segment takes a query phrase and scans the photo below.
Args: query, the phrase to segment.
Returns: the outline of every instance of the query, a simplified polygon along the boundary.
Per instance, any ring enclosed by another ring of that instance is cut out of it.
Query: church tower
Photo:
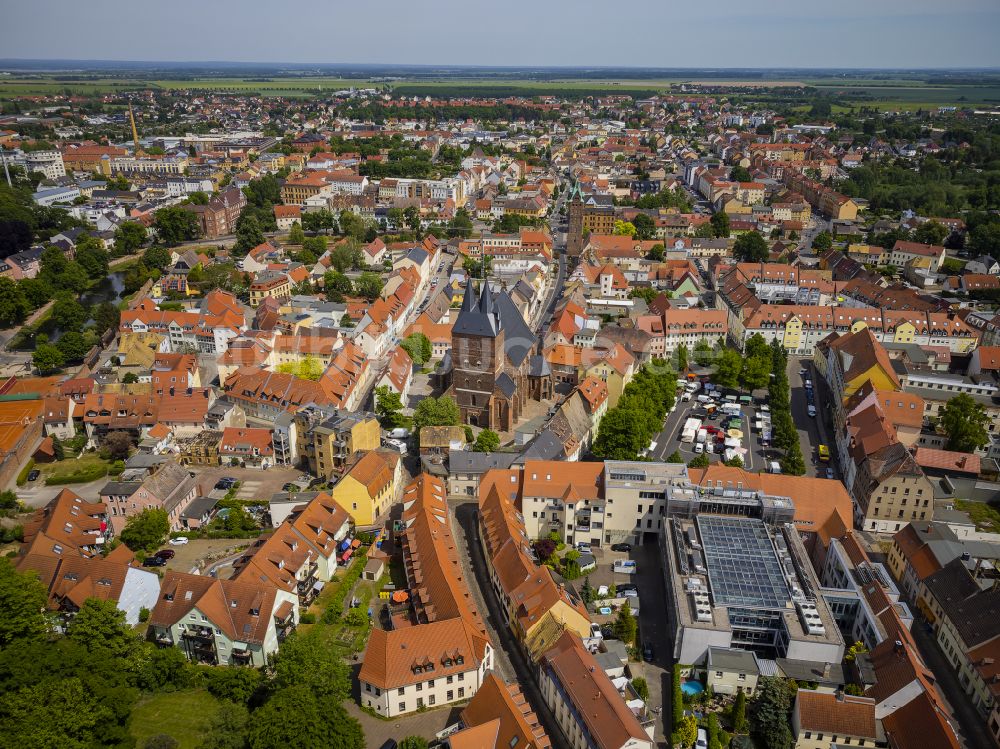
[[[488,282],[483,280],[478,299],[471,277],[466,287],[462,305],[452,331],[452,385],[463,423],[481,427],[493,427],[493,402],[498,380],[503,372],[505,363],[504,330],[500,312],[492,297]]]

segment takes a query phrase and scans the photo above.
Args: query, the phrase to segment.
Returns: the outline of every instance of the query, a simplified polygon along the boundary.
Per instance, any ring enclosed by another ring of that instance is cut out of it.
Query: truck
[[[698,431],[702,427],[702,422],[696,418],[688,418],[685,422],[681,435],[681,442],[688,443],[694,442]]]
[[[705,443],[707,439],[707,430],[704,428],[699,428],[696,433],[696,439],[697,443]]]

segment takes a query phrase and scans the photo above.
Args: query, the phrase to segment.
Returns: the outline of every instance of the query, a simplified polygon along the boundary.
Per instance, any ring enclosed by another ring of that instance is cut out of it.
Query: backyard
[[[169,693],[160,693],[139,702],[132,712],[129,729],[138,746],[142,746],[144,741],[150,737],[159,734],[168,734],[178,741],[178,749],[194,749],[204,737],[212,719],[219,710],[220,702],[203,688]]]

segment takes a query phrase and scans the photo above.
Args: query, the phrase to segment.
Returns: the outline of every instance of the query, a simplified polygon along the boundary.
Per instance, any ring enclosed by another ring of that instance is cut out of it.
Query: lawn
[[[955,500],[955,507],[956,509],[969,515],[971,520],[975,523],[978,530],[994,533],[1000,532],[1000,512],[993,505],[981,502],[965,500]]]
[[[42,472],[42,478],[48,480],[54,477],[60,477],[70,475],[79,475],[80,481],[70,483],[85,483],[96,480],[106,473],[111,463],[101,458],[97,452],[84,453],[77,458],[68,457],[62,461],[57,461],[47,464],[37,464],[38,469]],[[68,482],[55,480],[52,485],[64,484]],[[102,468],[104,473],[100,474]]]
[[[131,735],[136,738],[137,746],[141,746],[148,737],[159,734],[168,734],[179,742],[179,749],[194,749],[202,739],[210,724],[211,720],[219,710],[220,702],[203,689],[159,694],[137,704],[132,713],[129,725]]]

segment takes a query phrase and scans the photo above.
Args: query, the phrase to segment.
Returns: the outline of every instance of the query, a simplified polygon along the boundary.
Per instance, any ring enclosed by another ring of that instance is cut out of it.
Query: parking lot
[[[742,405],[738,403],[727,406],[733,412],[731,417],[723,413],[724,398],[699,388],[687,401],[680,394],[674,407],[665,420],[664,428],[655,439],[656,445],[651,457],[658,460],[664,460],[675,451],[679,451],[686,463],[704,451],[704,446],[711,441],[710,457],[720,460],[725,456],[716,450],[726,446],[717,442],[721,434],[731,434],[730,429],[738,429],[741,434],[740,438],[741,448],[745,450],[742,459],[747,470],[766,470],[767,462],[776,459],[780,452],[764,447],[761,441],[762,431],[755,428],[758,415],[766,412],[766,404],[758,402]],[[692,418],[698,419],[707,432],[700,449],[697,441],[686,442],[681,439],[685,422]],[[739,398],[739,394],[732,393],[729,398]],[[714,413],[709,413],[711,405],[715,408]],[[709,402],[701,402],[711,398]]]
[[[213,489],[222,477],[231,477],[241,482],[236,497],[240,499],[258,499],[266,502],[272,495],[281,491],[285,483],[291,482],[304,474],[301,470],[283,467],[274,467],[264,470],[257,468],[244,468],[225,466],[200,469],[193,465],[190,469],[196,473],[200,492],[209,496],[222,496],[227,492]]]

